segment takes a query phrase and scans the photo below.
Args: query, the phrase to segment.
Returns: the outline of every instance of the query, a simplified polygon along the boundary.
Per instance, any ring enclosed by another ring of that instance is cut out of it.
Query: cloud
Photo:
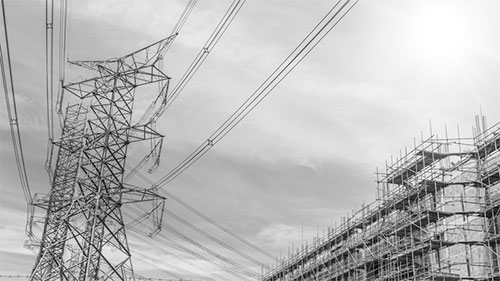
[[[447,123],[450,135],[455,134],[456,124],[461,124],[462,135],[469,131],[480,105],[492,124],[499,121],[499,55],[494,51],[499,49],[497,3],[479,5],[461,1],[453,7],[471,11],[471,17],[463,20],[482,30],[470,41],[469,52],[452,63],[437,62],[416,51],[407,30],[420,20],[417,12],[427,7],[419,3],[395,1],[361,2],[281,84],[255,110],[208,153],[165,188],[188,204],[233,232],[275,254],[286,253],[292,242],[296,246],[302,243],[302,223],[304,227],[304,239],[309,240],[364,201],[373,202],[375,190],[375,166],[383,167],[385,159],[407,147],[413,147],[413,137],[428,134],[429,119],[433,120],[434,131],[443,132],[441,124]],[[247,1],[237,18],[196,75],[157,125],[158,132],[166,135],[161,166],[155,174],[145,175],[153,182],[165,175],[205,140],[247,98],[303,37],[332,4],[327,1],[303,2]],[[70,59],[100,59],[119,56],[165,36],[172,28],[185,5],[183,1],[94,1],[70,2],[69,51]],[[28,171],[34,192],[48,193],[47,177],[43,169],[46,139],[45,110],[45,26],[43,1],[9,1],[7,8],[20,122]],[[2,258],[15,273],[29,272],[35,257],[22,247],[25,218],[24,203],[15,168],[6,114],[1,111],[1,178]],[[222,266],[218,268],[201,260],[143,237],[131,236],[131,250],[137,257],[138,272],[157,276],[169,272],[180,276],[205,277],[216,279],[231,279]],[[200,1],[165,60],[165,68],[174,85],[198,52],[230,3]],[[233,246],[262,260],[267,259],[167,197],[167,209]],[[248,266],[248,262],[166,216],[165,222],[215,250]],[[137,92],[136,113],[144,109],[156,95],[153,91]],[[129,164],[133,165],[149,149],[147,144],[134,144],[130,149]],[[75,68],[68,68],[67,82],[86,74]],[[131,182],[147,188],[148,183],[136,177]],[[201,251],[176,237],[172,238],[197,252]]]
[[[16,208],[11,205],[6,203],[12,200],[16,200],[16,196],[7,196],[2,190],[0,197],[1,210],[0,215],[0,270],[1,274],[8,275],[15,275],[19,274],[24,275],[30,272],[35,258],[35,253],[23,247],[25,240],[27,239],[24,231],[24,227],[26,222],[26,209],[24,208],[16,209],[17,206],[22,206],[24,202],[16,204]],[[6,186],[2,183],[2,189]]]
[[[301,239],[302,235],[302,231],[300,227],[293,226],[282,224],[274,224],[265,228],[258,234],[259,238],[263,239],[269,244],[273,245],[274,247],[279,248],[285,247],[290,245],[288,241],[296,241]]]

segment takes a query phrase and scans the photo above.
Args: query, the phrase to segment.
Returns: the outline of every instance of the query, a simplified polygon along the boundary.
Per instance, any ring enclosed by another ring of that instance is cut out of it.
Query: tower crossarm
[[[137,69],[142,67],[146,65],[152,65],[158,62],[158,60],[162,59],[166,51],[169,44],[173,41],[177,34],[174,34],[138,50],[121,57],[114,58],[106,60],[94,60],[90,61],[86,60],[74,61],[69,61],[70,64],[82,67],[90,70],[99,71],[99,67],[103,67],[108,69],[117,70],[113,66],[118,63],[121,63],[123,68],[133,69]]]
[[[116,87],[119,89],[125,89],[131,87],[133,88],[148,84],[154,83],[167,80],[171,78],[161,71],[157,65],[153,64],[154,65],[146,65],[133,69],[125,69],[119,72],[109,73],[109,69],[104,67],[98,67],[99,75],[94,77],[63,86],[65,90],[82,99],[95,96],[104,96],[109,92],[116,89],[109,85],[117,78],[123,85]],[[121,65],[115,65],[115,68],[123,68],[125,62],[121,62]]]

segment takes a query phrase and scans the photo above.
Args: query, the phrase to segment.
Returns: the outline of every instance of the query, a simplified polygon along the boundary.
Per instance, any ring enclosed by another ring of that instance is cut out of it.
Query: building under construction
[[[292,254],[272,271],[263,276],[263,281],[337,280],[500,280],[500,123],[487,129],[477,122],[478,128],[472,138],[439,138],[436,134],[416,145],[413,150],[402,152],[400,156],[386,165],[385,171],[378,173],[378,186],[379,194],[377,200],[368,206],[364,206],[350,217],[342,221],[339,227],[329,229],[328,234]]]

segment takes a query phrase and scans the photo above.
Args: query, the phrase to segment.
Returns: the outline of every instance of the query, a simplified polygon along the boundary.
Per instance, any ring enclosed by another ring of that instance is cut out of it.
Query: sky
[[[435,1],[361,0],[354,8],[272,93],[252,113],[201,159],[165,187],[167,191],[226,228],[276,256],[286,256],[290,249],[310,241],[363,204],[372,202],[376,195],[376,168],[385,168],[385,160],[413,146],[414,140],[431,133],[455,135],[472,136],[475,115],[484,114],[490,126],[500,121],[500,17],[500,2],[490,0],[468,1]],[[186,88],[158,122],[156,130],[165,135],[161,165],[154,174],[140,173],[153,181],[161,178],[206,140],[267,77],[319,21],[334,4],[330,1],[253,0],[245,3],[237,17]],[[168,36],[188,1],[89,0],[69,2],[68,58],[72,60],[99,60],[123,55]],[[5,6],[19,121],[31,191],[45,195],[49,190],[48,178],[43,168],[47,139],[45,113],[45,0],[5,0]],[[28,275],[37,253],[22,246],[25,240],[26,206],[15,165],[5,101],[2,97],[0,111],[0,275]],[[157,238],[177,242],[218,264],[207,262],[135,233],[132,229],[128,234],[135,272],[146,277],[235,280],[225,269],[227,265],[165,230]],[[175,84],[193,60],[231,3],[227,1],[199,1],[165,59],[165,70]],[[176,202],[167,198],[167,209],[228,244],[266,264],[273,261],[217,229]],[[260,273],[260,268],[183,226],[171,216],[165,215],[164,222],[216,252]],[[138,116],[154,97],[154,92],[136,96],[135,109]],[[131,146],[129,164],[148,153],[148,145]],[[148,182],[137,176],[133,184],[148,187]],[[78,74],[78,69],[68,68],[69,72]],[[150,227],[145,222],[137,228]]]

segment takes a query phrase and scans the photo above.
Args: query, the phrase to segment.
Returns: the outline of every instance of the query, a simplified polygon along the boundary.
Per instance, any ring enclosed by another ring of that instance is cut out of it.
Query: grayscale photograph
[[[500,1],[432,0],[271,0],[0,0],[0,90],[0,281],[378,281],[500,281]]]

